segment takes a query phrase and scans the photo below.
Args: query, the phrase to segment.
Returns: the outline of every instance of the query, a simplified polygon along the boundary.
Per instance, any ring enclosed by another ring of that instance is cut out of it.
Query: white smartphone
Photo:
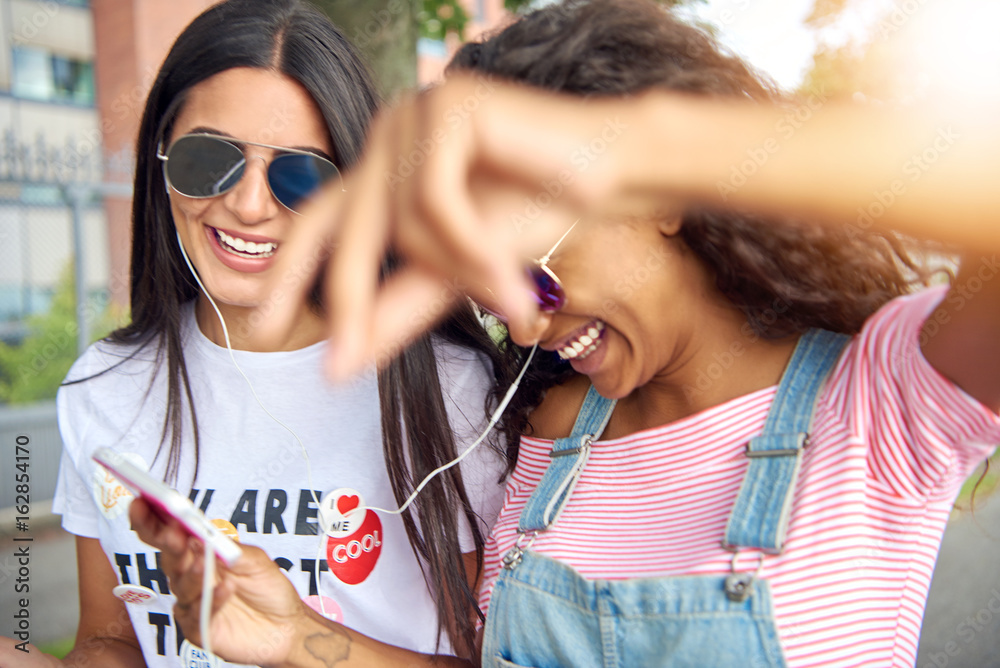
[[[204,515],[190,500],[126,459],[110,448],[100,447],[93,453],[92,458],[111,473],[126,487],[135,494],[142,497],[162,519],[173,518],[192,535],[199,539],[210,549],[214,551],[223,562],[232,567],[241,554],[241,548],[207,519]]]

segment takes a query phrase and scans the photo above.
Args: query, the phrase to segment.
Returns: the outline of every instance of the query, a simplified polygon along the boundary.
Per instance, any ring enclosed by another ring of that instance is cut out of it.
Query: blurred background
[[[0,635],[12,635],[13,591],[15,537],[32,537],[32,640],[50,652],[70,647],[78,616],[74,546],[50,511],[61,447],[53,400],[58,386],[81,349],[127,319],[129,219],[134,140],[146,93],[175,35],[211,2],[207,0],[0,0],[0,450]],[[800,93],[811,109],[835,100],[870,105],[932,104],[940,96],[959,96],[977,105],[1000,93],[1000,41],[994,36],[1000,21],[998,0],[664,0],[791,92]],[[1000,666],[1000,504],[989,497],[997,478],[988,471],[972,505],[970,482],[956,506],[937,567],[920,646],[919,666]],[[436,81],[457,46],[544,2],[519,0],[314,0],[369,59],[386,100],[404,90]],[[14,448],[18,435],[30,439],[31,521],[18,526],[14,507]]]

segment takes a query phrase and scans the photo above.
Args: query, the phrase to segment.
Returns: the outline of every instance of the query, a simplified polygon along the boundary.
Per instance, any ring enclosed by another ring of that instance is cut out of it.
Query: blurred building
[[[94,44],[91,13],[86,0],[0,0],[0,127],[31,137],[42,135],[56,142],[72,137],[93,138],[97,126],[94,108]]]
[[[92,0],[93,32],[97,47],[95,55],[96,104],[106,155],[131,155],[146,97],[158,70],[175,38],[190,21],[216,0]],[[128,294],[127,274],[130,237],[129,227],[131,201],[129,197],[108,196],[103,200],[107,218],[107,242],[110,266],[110,297],[118,304],[127,304]]]
[[[71,216],[61,184],[78,179],[89,178],[100,173],[101,136],[95,102],[94,67],[95,50],[91,11],[84,0],[0,0],[0,243],[0,337],[16,339],[22,317],[45,310],[58,277],[71,258]],[[101,269],[107,262],[100,211],[91,207],[86,213],[88,233],[85,242],[91,261],[87,284],[95,288],[108,282]]]
[[[0,0],[0,243],[0,340],[17,341],[26,317],[46,311],[61,277],[66,277],[76,252],[75,245],[81,247],[86,293],[95,299],[126,304],[130,203],[129,193],[135,136],[145,96],[162,59],[179,31],[213,0]],[[74,245],[74,223],[79,237]]]

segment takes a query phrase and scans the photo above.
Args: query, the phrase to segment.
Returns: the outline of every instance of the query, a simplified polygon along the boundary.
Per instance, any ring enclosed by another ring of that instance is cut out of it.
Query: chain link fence
[[[109,321],[110,281],[108,226],[105,198],[131,196],[132,155],[125,153],[105,157],[101,149],[100,134],[67,140],[63,145],[50,145],[41,138],[28,142],[8,131],[0,137],[0,272],[0,439],[7,445],[23,433],[32,443],[32,502],[42,502],[53,497],[61,443],[55,421],[54,393],[68,365],[93,338],[103,333]],[[2,484],[0,488],[0,509],[13,505],[13,486]],[[0,466],[0,477],[6,482],[12,473],[5,460]]]

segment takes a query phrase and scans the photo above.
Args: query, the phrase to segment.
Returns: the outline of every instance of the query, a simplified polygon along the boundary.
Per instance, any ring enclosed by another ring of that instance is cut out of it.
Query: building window
[[[71,103],[80,105],[93,106],[95,97],[94,88],[93,63],[55,54],[43,48],[23,46],[16,46],[13,50],[13,79],[12,92],[15,96],[34,100]]]

